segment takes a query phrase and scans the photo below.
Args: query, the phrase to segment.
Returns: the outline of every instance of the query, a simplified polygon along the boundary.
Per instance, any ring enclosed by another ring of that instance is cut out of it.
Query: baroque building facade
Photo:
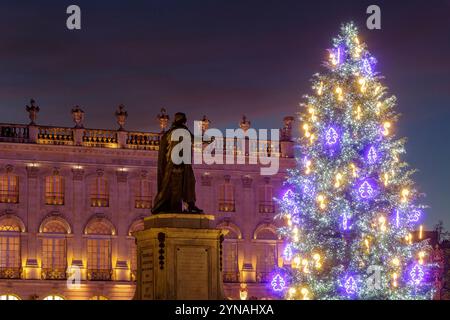
[[[124,130],[127,113],[122,105],[116,113],[118,130],[85,129],[83,125],[84,112],[78,107],[71,109],[75,126],[71,128],[37,125],[38,106],[32,100],[27,109],[30,119],[29,125],[0,124],[0,299],[132,299],[135,290],[136,248],[133,232],[143,229],[143,218],[150,215],[156,188],[156,169],[159,138],[161,133],[136,132]],[[279,144],[279,172],[272,176],[260,176],[260,165],[249,164],[245,165],[194,165],[197,183],[197,204],[208,214],[214,214],[216,227],[228,230],[223,245],[223,276],[225,296],[231,299],[248,298],[269,299],[268,283],[273,267],[282,266],[282,242],[277,236],[275,223],[276,205],[273,199],[281,193],[287,170],[295,166],[291,137],[292,117],[285,117]],[[162,132],[168,127],[170,119],[163,109],[158,117]],[[250,128],[250,122],[244,117],[239,126],[245,131]],[[209,119],[202,119],[202,130],[208,129]],[[268,142],[267,151],[278,149]],[[232,153],[239,154],[239,148]]]

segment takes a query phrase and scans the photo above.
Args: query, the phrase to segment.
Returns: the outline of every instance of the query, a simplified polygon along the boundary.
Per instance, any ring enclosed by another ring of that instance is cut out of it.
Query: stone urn
[[[251,127],[251,123],[247,118],[244,114],[240,123],[240,128],[245,132],[247,132],[250,127]]]
[[[160,128],[161,128],[161,132],[165,132],[166,128],[167,129],[170,117],[167,115],[166,110],[165,108],[162,108],[160,112],[161,113],[157,115],[157,120],[159,120]]]
[[[35,104],[35,100],[31,99],[30,101],[30,105],[26,105],[26,110],[29,114],[30,124],[28,125],[34,125],[36,124],[37,114],[38,114],[40,110],[39,106],[36,106]]]
[[[75,128],[83,128],[84,115],[84,111],[78,106],[75,106],[71,111],[74,123],[75,123]]]
[[[119,105],[118,109],[115,113],[116,119],[117,119],[117,123],[119,126],[119,131],[123,131],[124,129],[125,123],[128,116],[128,114],[126,110],[125,111],[125,107],[122,103],[121,105]]]

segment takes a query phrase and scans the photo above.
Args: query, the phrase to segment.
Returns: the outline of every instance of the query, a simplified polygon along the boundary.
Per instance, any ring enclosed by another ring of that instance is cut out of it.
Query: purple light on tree
[[[314,196],[315,190],[314,185],[309,180],[305,180],[303,184],[303,193],[309,197],[312,198]]]
[[[422,281],[424,277],[425,274],[421,265],[417,264],[416,263],[409,273],[412,281],[415,285],[419,285]]]
[[[422,214],[421,211],[417,210],[413,210],[412,212],[408,214],[408,221],[411,222],[418,222]]]
[[[347,231],[349,228],[348,223],[349,223],[348,219],[347,214],[345,211],[342,215],[342,226],[344,231]]]
[[[369,164],[373,164],[376,163],[377,159],[378,159],[378,155],[376,150],[374,146],[371,146],[368,151],[367,154],[367,159]]]
[[[294,203],[294,199],[293,201],[295,194],[294,196],[294,192],[290,189],[288,189],[283,196],[283,201],[288,205],[293,205]]]
[[[276,274],[272,279],[271,284],[272,290],[276,292],[280,292],[283,291],[286,286],[286,283],[284,279],[280,274]]]
[[[345,281],[344,287],[346,291],[347,294],[352,295],[356,293],[357,291],[357,286],[356,282],[352,276],[349,276]]]
[[[293,253],[292,254],[292,249],[290,245],[288,244],[285,248],[283,252],[284,257],[286,261],[291,261]]]
[[[371,64],[367,58],[365,59],[363,59],[363,69],[367,75],[372,75],[372,68]]]
[[[339,136],[336,130],[332,127],[330,127],[326,132],[326,143],[330,146],[331,146],[335,145],[338,141]]]
[[[358,189],[358,192],[361,198],[365,199],[369,199],[373,198],[374,194],[374,189],[371,185],[367,180],[364,180],[361,184]]]

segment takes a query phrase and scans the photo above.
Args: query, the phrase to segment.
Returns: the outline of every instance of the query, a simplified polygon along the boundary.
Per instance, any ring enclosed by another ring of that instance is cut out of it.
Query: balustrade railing
[[[259,213],[273,213],[275,212],[275,208],[274,201],[260,201],[259,204]]]
[[[238,283],[240,279],[239,272],[230,272],[224,271],[223,273],[222,271],[223,282],[228,283]]]
[[[74,128],[46,126],[33,126],[10,124],[0,124],[0,142],[32,143],[58,145],[75,145],[88,147],[111,148],[123,148],[139,150],[157,151],[160,145],[161,133],[139,132],[130,132],[113,130]],[[233,139],[233,145],[228,147],[226,138],[211,138],[210,141],[195,145],[195,151],[200,151],[215,140],[216,146],[215,153],[222,148],[224,156],[229,155],[252,157],[271,156],[283,156],[281,153],[280,143],[263,140]],[[242,146],[246,146],[244,152]]]
[[[111,148],[118,148],[118,142],[117,131],[107,130],[103,130],[85,129],[83,133],[83,145],[92,147]]]
[[[21,278],[22,270],[20,267],[0,267],[0,279],[19,279]]]
[[[89,281],[110,281],[112,278],[112,270],[110,269],[88,269],[87,273],[87,277]]]
[[[6,142],[25,143],[29,141],[29,130],[28,126],[24,125],[6,124],[0,124],[0,142]]]
[[[18,203],[19,201],[19,193],[17,189],[17,191],[5,190],[0,190],[0,203]]]
[[[69,128],[57,127],[38,127],[38,138],[37,142],[40,144],[68,145],[74,145],[74,140],[73,129]]]
[[[41,276],[42,280],[63,280],[67,279],[67,275],[66,270],[65,268],[43,268],[41,272]]]
[[[219,202],[219,211],[222,212],[235,212],[235,201],[233,200],[220,199]]]
[[[152,150],[158,150],[159,145],[160,141],[160,134],[154,133],[144,133],[130,132],[127,134],[127,138],[126,142],[127,148],[133,149]]]

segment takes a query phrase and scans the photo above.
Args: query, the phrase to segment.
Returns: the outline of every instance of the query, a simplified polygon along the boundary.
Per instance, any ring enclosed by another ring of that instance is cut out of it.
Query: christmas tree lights
[[[274,290],[280,291],[281,286],[286,299],[431,299],[434,290],[427,279],[430,267],[425,254],[429,248],[426,242],[413,240],[413,231],[417,230],[425,206],[416,203],[420,195],[411,179],[412,172],[400,158],[405,152],[405,140],[395,138],[394,125],[399,118],[394,109],[396,98],[387,94],[387,89],[382,83],[382,78],[376,71],[376,60],[369,52],[366,45],[360,41],[357,28],[352,22],[342,26],[339,36],[333,40],[333,48],[329,50],[329,60],[325,62],[325,73],[314,75],[312,82],[313,94],[305,96],[304,110],[300,116],[303,137],[299,138],[301,157],[297,159],[298,168],[290,170],[286,183],[289,188],[279,201],[280,211],[279,216],[286,224],[278,230],[287,243],[284,251],[285,263],[291,264],[284,268],[284,277],[276,274],[272,283]],[[373,275],[369,270],[379,270]]]

